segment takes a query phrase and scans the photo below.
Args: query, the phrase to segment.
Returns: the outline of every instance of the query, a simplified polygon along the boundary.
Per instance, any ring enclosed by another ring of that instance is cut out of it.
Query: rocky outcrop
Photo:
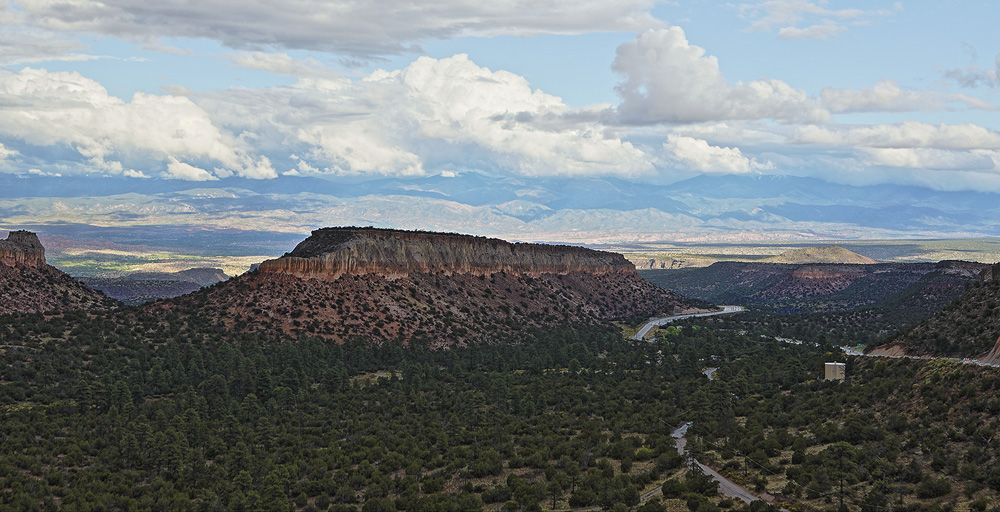
[[[318,230],[283,257],[261,263],[258,269],[188,295],[143,306],[158,314],[171,313],[209,319],[230,329],[290,338],[318,337],[339,342],[359,339],[377,343],[389,341],[428,343],[434,346],[519,340],[528,330],[659,316],[709,306],[662,289],[643,279],[622,255],[575,247],[512,243],[494,239],[452,234],[364,228],[329,228]]]
[[[544,274],[563,275],[572,273],[605,274],[635,273],[635,267],[620,254],[593,250],[580,247],[506,242],[502,240],[467,235],[368,228],[324,228],[314,232],[291,252],[280,258],[263,262],[258,268],[261,273],[277,273],[331,280],[346,275],[376,275],[393,279],[415,274],[464,274],[486,276],[501,273],[517,276],[537,277]]]
[[[979,360],[984,363],[989,364],[995,365],[1000,364],[1000,338],[998,338],[993,348],[987,353],[979,357]]]
[[[981,271],[979,275],[979,280],[982,282],[989,282],[994,281],[1000,278],[1000,263],[989,266]]]
[[[0,241],[0,262],[11,267],[21,265],[33,267],[43,267],[46,265],[44,249],[36,234],[28,231],[20,230],[9,232],[8,237],[4,240]]]
[[[707,267],[717,260],[707,257],[676,258],[666,257],[647,257],[635,255],[625,257],[635,266],[637,270],[652,270],[675,269],[698,267]]]
[[[820,263],[833,264],[874,264],[878,261],[836,245],[820,247],[809,247],[787,251],[776,256],[765,259],[764,262],[798,264]]]
[[[35,234],[24,230],[10,232],[6,240],[0,240],[0,314],[47,312],[54,311],[108,309],[118,306],[115,301],[88,287],[52,266],[46,264],[44,248]]]

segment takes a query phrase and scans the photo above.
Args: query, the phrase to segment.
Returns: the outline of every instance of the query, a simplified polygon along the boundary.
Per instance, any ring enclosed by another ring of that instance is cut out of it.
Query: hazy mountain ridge
[[[405,179],[316,178],[285,176],[272,180],[224,179],[200,184],[174,180],[70,179],[0,175],[0,224],[84,239],[83,232],[98,232],[110,242],[134,245],[135,227],[159,227],[180,233],[165,240],[148,240],[159,247],[184,247],[189,250],[221,250],[276,255],[278,248],[324,224],[357,225],[484,234],[512,240],[593,243],[660,240],[723,241],[879,238],[975,237],[1000,235],[1000,194],[943,191],[886,185],[856,186],[832,184],[815,179],[785,176],[700,176],[672,184],[637,184],[614,178],[499,178],[467,171],[456,177],[431,176]],[[202,240],[212,234],[227,244]]]

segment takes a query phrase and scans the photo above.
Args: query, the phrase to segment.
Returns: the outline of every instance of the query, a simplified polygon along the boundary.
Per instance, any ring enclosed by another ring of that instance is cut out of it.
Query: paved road
[[[706,474],[710,476],[719,483],[719,492],[726,496],[740,499],[747,503],[761,499],[748,490],[723,476],[711,468],[695,460],[694,463]],[[692,424],[691,422],[686,422],[671,433],[672,437],[675,438],[675,445],[678,451],[682,455],[687,456],[686,449],[686,433]]]
[[[744,308],[740,306],[726,305],[723,310],[703,313],[696,313],[670,316],[650,319],[632,338],[634,340],[642,340],[654,326],[660,326],[678,320],[697,317],[703,317],[743,312]]]

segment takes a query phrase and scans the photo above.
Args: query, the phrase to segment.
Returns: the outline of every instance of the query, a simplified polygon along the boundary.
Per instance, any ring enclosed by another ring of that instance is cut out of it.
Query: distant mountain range
[[[189,254],[222,254],[246,256],[274,256],[282,253],[314,228],[336,224],[462,232],[516,240],[593,244],[659,240],[690,241],[818,240],[985,237],[1000,236],[1000,194],[942,191],[893,185],[854,186],[833,184],[812,178],[777,176],[703,175],[672,184],[644,184],[613,178],[511,178],[467,172],[456,177],[385,178],[364,180],[356,177],[322,178],[285,176],[272,180],[226,179],[201,183],[155,179],[23,177],[0,173],[0,228],[37,230],[56,255],[75,247],[164,248]]]

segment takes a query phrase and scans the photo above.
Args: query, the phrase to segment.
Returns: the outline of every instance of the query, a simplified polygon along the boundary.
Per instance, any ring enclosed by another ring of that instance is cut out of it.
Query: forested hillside
[[[1000,499],[1000,462],[992,440],[1000,401],[989,398],[1000,382],[994,370],[936,362],[856,360],[848,363],[849,384],[818,382],[823,362],[842,358],[827,345],[783,343],[760,331],[703,327],[695,320],[663,331],[653,343],[628,342],[611,326],[585,326],[533,330],[506,343],[433,350],[423,345],[334,343],[308,338],[285,343],[251,334],[233,334],[203,319],[151,316],[132,309],[130,314],[23,315],[0,317],[0,413],[5,450],[0,455],[0,508],[14,510],[60,509],[67,510],[539,510],[581,508],[714,511],[739,504],[722,496],[677,453],[670,433],[683,422],[694,421],[688,437],[695,456],[759,492],[765,491],[800,510],[827,510],[843,496],[848,508],[922,510],[950,503],[958,510],[980,510]],[[705,366],[720,367],[711,381],[701,373]]]
[[[978,357],[991,350],[1000,336],[1000,280],[992,279],[969,288],[962,296],[951,303],[938,313],[907,332],[901,334],[888,342],[887,345],[900,345],[910,354],[929,354],[956,357]]]

